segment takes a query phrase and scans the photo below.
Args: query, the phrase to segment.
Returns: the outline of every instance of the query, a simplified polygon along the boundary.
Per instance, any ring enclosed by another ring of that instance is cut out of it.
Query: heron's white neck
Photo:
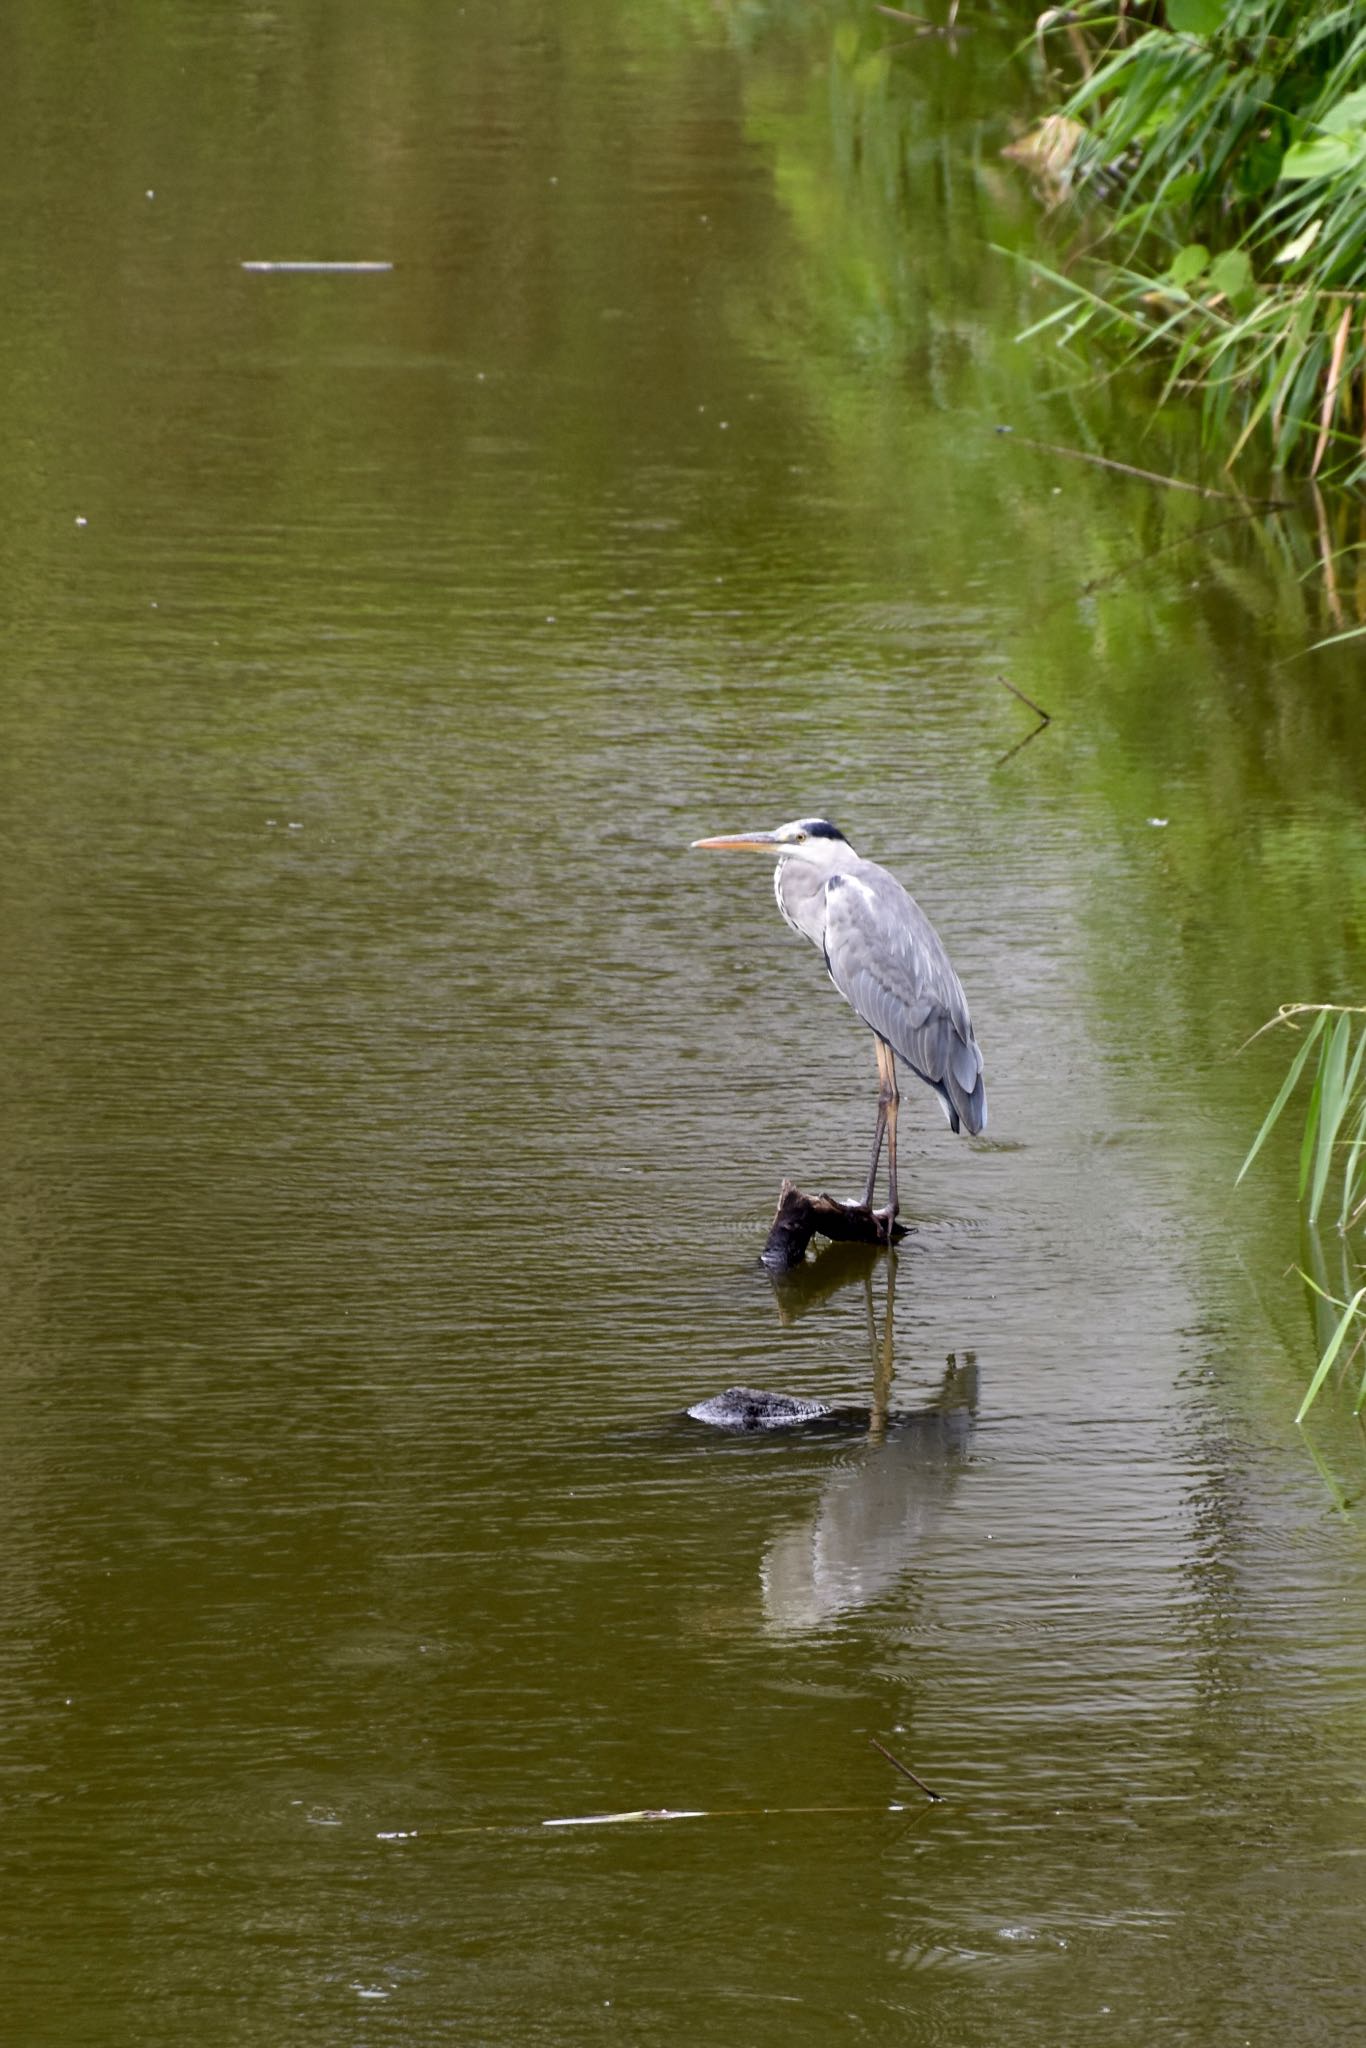
[[[813,838],[781,850],[774,872],[775,897],[785,921],[823,951],[827,883],[832,874],[848,872],[859,865],[859,858],[847,841]]]

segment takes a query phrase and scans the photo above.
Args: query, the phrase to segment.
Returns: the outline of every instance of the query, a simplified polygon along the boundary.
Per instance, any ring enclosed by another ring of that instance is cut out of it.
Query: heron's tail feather
[[[969,1091],[959,1086],[951,1072],[943,1082],[929,1082],[938,1093],[951,1130],[955,1135],[964,1129],[969,1135],[978,1136],[985,1130],[987,1122],[987,1106],[983,1076],[978,1072],[973,1088]]]
[[[980,1135],[987,1127],[988,1116],[986,1095],[983,1077],[979,1071],[972,1093],[958,1096],[955,1106],[958,1120],[970,1135]]]
[[[963,1126],[971,1135],[979,1135],[986,1128],[987,1112],[982,1056],[973,1036],[966,1039],[955,1037],[945,1081],[946,1091]]]

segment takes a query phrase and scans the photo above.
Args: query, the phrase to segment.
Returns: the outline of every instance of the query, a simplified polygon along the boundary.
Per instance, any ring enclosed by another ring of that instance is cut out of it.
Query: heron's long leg
[[[877,1120],[871,1161],[862,1204],[863,1208],[871,1208],[873,1199],[884,1134],[887,1121],[887,1109],[885,1101],[879,1098]]]
[[[897,1123],[900,1095],[896,1081],[894,1055],[891,1048],[886,1047],[887,1076],[891,1092],[886,1108],[888,1151],[888,1242],[892,1240],[892,1227],[898,1212],[897,1156],[896,1147]]]
[[[891,1050],[881,1038],[875,1036],[875,1045],[880,1085],[877,1122],[872,1157],[862,1207],[871,1208],[873,1201],[884,1133],[888,1126],[889,1108],[898,1099]]]

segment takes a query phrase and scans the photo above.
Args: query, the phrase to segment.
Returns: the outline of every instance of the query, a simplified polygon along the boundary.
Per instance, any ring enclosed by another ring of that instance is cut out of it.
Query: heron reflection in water
[[[899,1207],[897,1177],[897,1057],[938,1095],[952,1130],[981,1134],[988,1120],[982,1062],[964,993],[943,944],[925,913],[888,869],[859,857],[840,831],[826,819],[795,820],[773,830],[740,832],[694,841],[696,849],[759,851],[776,858],[774,885],[779,908],[787,923],[818,946],[835,987],[874,1034],[880,1087],[874,1145],[862,1206],[871,1211],[884,1136],[888,1147],[888,1206],[883,1214],[889,1239]]]
[[[765,1623],[777,1632],[818,1627],[879,1598],[922,1561],[937,1540],[959,1477],[970,1463],[978,1400],[978,1370],[975,1352],[950,1353],[938,1388],[926,1403],[908,1408],[892,1407],[896,1254],[885,1262],[886,1292],[881,1333],[874,1302],[875,1251],[870,1246],[836,1245],[800,1269],[771,1279],[783,1323],[819,1308],[837,1291],[862,1282],[873,1386],[871,1405],[839,1404],[805,1395],[736,1387],[687,1409],[691,1419],[732,1436],[796,1435],[829,1445],[830,1465],[809,1512],[768,1539],[759,1570]]]
[[[879,1334],[873,1297],[871,1252],[863,1252],[863,1276],[868,1336],[873,1368],[872,1409],[844,1411],[851,1423],[867,1422],[865,1440],[840,1453],[809,1513],[768,1540],[759,1568],[763,1613],[768,1628],[782,1633],[821,1627],[884,1596],[920,1563],[939,1535],[959,1478],[970,1462],[978,1401],[978,1367],[973,1351],[949,1355],[939,1386],[927,1404],[907,1409],[892,1408],[896,1257],[889,1259],[882,1330]],[[806,1296],[821,1297],[818,1274],[828,1252],[803,1274],[775,1284],[782,1310],[785,1295],[799,1314]],[[854,1259],[836,1249],[832,1278],[851,1271]]]

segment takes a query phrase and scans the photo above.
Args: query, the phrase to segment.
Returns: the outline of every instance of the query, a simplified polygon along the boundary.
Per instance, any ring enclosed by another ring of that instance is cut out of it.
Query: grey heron
[[[980,1134],[988,1122],[983,1066],[964,993],[941,939],[921,908],[888,869],[860,857],[838,829],[826,819],[794,820],[773,830],[736,832],[692,842],[699,849],[759,851],[776,859],[773,887],[785,922],[817,946],[836,989],[874,1033],[879,1082],[876,1131],[863,1206],[871,1210],[884,1136],[888,1145],[888,1207],[885,1213],[889,1242],[898,1208],[896,1137],[899,1096],[895,1064],[897,1056],[938,1095],[952,1130]]]

